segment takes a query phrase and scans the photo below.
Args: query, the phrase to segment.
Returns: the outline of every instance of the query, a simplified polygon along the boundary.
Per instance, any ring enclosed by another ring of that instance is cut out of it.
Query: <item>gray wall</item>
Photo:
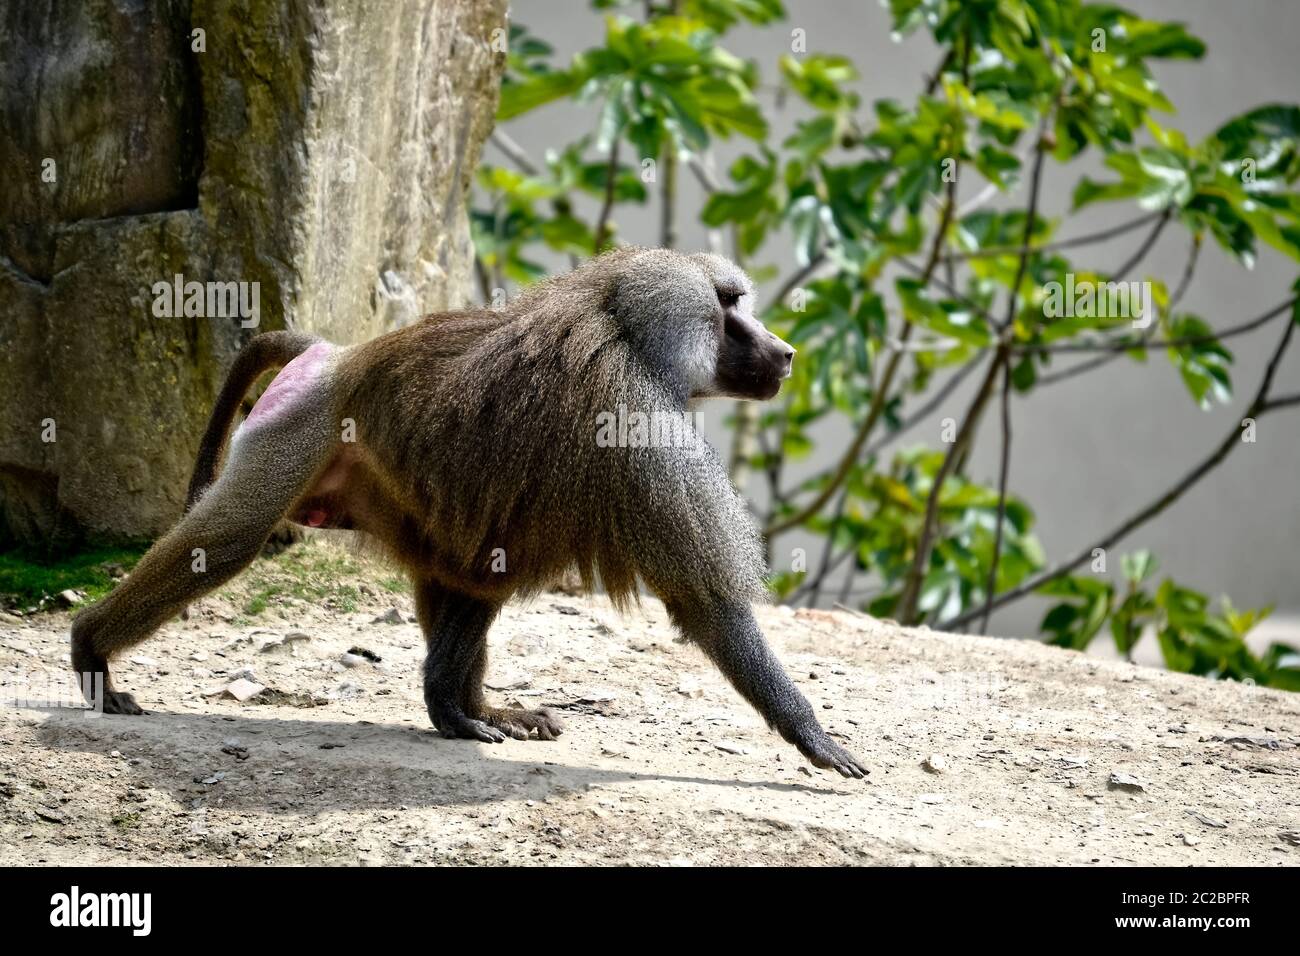
[[[1039,536],[1050,560],[1073,553],[1154,497],[1211,450],[1239,417],[1282,327],[1276,324],[1233,343],[1236,401],[1207,413],[1195,407],[1163,354],[1140,366],[1128,359],[1014,401],[1011,487],[1037,510]],[[1276,604],[1275,620],[1256,633],[1259,640],[1295,630],[1300,608],[1296,561],[1300,535],[1300,410],[1277,412],[1260,420],[1257,443],[1240,448],[1211,476],[1117,550],[1150,547],[1161,560],[1161,571],[1213,595],[1228,593],[1239,607]],[[1181,20],[1210,47],[1202,63],[1157,63],[1157,79],[1181,113],[1167,120],[1195,139],[1210,133],[1226,118],[1264,102],[1300,100],[1300,61],[1293,52],[1300,33],[1300,4],[1291,0],[1134,0],[1126,5],[1151,18]],[[859,86],[865,104],[883,96],[911,101],[938,59],[923,35],[896,44],[890,39],[887,14],[879,5],[862,0],[788,1],[788,23],[768,30],[738,29],[727,42],[735,53],[758,60],[769,83],[793,26],[807,30],[809,51],[850,55],[865,74]],[[1209,243],[1182,307],[1221,327],[1241,321],[1285,300],[1298,265],[1264,247],[1254,271],[1246,271]],[[511,16],[567,55],[599,42],[604,24],[581,3],[516,0]],[[506,127],[535,157],[595,124],[592,112],[568,103],[551,105]],[[1072,186],[1082,174],[1100,174],[1095,157],[1063,167],[1049,165],[1043,188],[1043,213],[1066,214]],[[1189,245],[1182,227],[1170,226],[1144,265],[1146,271],[1175,286]],[[1033,634],[1044,605],[1030,598],[994,616],[992,633]],[[1135,249],[1144,234],[1133,233],[1075,256],[1079,266],[1114,267]],[[657,243],[657,207],[622,215],[622,238],[645,244]],[[684,177],[682,246],[705,248],[705,234],[691,222],[702,198],[688,175]],[[1061,236],[1081,234],[1133,215],[1128,208],[1097,206],[1064,227]],[[824,466],[841,452],[849,431],[842,421],[821,432],[816,466]],[[937,443],[940,419],[962,416],[969,388],[914,433],[916,440]],[[973,477],[996,481],[997,441],[986,435],[973,463]],[[1294,348],[1279,376],[1280,392],[1300,389],[1300,348]],[[772,109],[774,140],[782,138],[802,112],[796,103],[781,112]],[[787,250],[774,243],[761,260],[777,265],[783,278],[795,269]],[[791,547],[815,545],[815,540],[795,533],[779,541],[773,561],[788,561]],[[719,167],[752,144],[733,141],[718,148]],[[717,408],[708,427],[716,443],[726,442]],[[1110,570],[1118,574],[1118,553],[1111,554]],[[491,146],[488,159],[505,161]],[[1010,201],[1022,206],[1023,192]]]

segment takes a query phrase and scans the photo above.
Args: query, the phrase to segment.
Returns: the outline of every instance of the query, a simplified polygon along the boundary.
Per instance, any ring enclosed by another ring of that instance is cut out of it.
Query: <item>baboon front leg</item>
[[[500,708],[487,706],[482,685],[487,663],[487,634],[500,606],[448,590],[432,582],[425,582],[417,590],[417,613],[429,647],[424,669],[424,694],[429,715],[435,727],[446,737],[476,739],[485,742],[502,742],[508,736],[525,740],[535,731],[540,739],[553,739],[562,732],[562,725],[548,709]]]
[[[687,638],[698,644],[736,688],[783,738],[793,744],[817,767],[835,770],[846,777],[862,778],[870,772],[853,754],[832,739],[821,726],[810,704],[790,679],[764,639],[747,601],[690,599],[666,601],[671,618]]]
[[[80,613],[72,623],[71,659],[92,704],[95,690],[102,689],[105,713],[142,714],[132,696],[113,687],[108,660],[143,640],[190,603],[233,577],[258,555],[273,528],[309,483],[328,448],[327,437],[305,449],[299,443],[311,433],[300,423],[295,442],[272,427],[245,439],[221,476],[192,509],[143,556],[129,576],[104,599]]]

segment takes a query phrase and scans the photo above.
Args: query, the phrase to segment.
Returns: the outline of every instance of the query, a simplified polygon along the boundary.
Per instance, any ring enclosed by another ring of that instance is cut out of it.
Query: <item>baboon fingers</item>
[[[814,730],[806,732],[798,732],[790,739],[807,759],[817,768],[834,770],[846,778],[863,779],[871,772],[861,761],[845,748],[830,738],[818,725]]]

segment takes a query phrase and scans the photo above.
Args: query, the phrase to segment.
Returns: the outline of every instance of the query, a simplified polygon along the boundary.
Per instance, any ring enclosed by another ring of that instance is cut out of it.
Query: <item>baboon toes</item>
[[[449,705],[434,705],[429,708],[431,719],[435,727],[445,738],[478,740],[487,743],[500,743],[506,739],[506,735],[486,722],[469,716],[457,707]]]
[[[91,707],[101,707],[104,714],[139,715],[145,713],[130,693],[114,690],[106,659],[92,650],[88,639],[76,633],[74,625],[71,653],[71,661],[83,694]]]
[[[489,712],[486,719],[492,725],[515,739],[529,739],[535,730],[537,739],[546,740],[555,740],[563,731],[563,724],[550,709],[545,707],[534,710],[507,707],[494,709]]]
[[[103,699],[103,712],[107,714],[138,715],[144,714],[144,710],[139,706],[132,695],[127,692],[109,690],[104,692]]]
[[[430,707],[430,715],[435,727],[447,738],[477,740],[488,743],[501,743],[508,737],[521,740],[529,739],[536,733],[536,739],[553,740],[563,732],[563,723],[547,708],[532,710],[521,708],[493,708],[485,710],[481,717],[472,717],[456,706],[436,704]]]
[[[487,743],[502,743],[506,738],[505,734],[483,721],[461,715],[460,718],[441,728],[444,737],[451,739],[475,739]]]

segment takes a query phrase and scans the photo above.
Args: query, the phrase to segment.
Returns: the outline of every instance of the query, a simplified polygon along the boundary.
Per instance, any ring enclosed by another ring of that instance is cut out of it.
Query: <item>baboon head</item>
[[[766,401],[776,395],[783,380],[790,375],[795,349],[765,328],[754,316],[754,287],[748,276],[731,261],[714,254],[686,255],[666,250],[629,250],[620,255],[618,283],[610,307],[643,362],[692,399],[715,396]]]

